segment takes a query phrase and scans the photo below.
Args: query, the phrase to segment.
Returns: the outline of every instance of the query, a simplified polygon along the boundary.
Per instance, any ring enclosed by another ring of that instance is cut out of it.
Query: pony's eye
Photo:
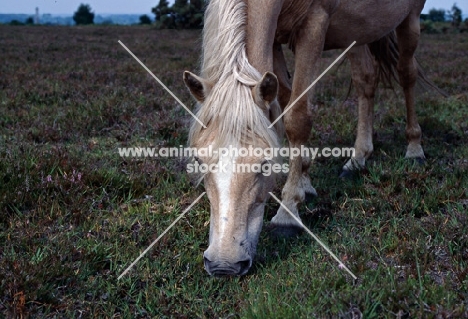
[[[202,164],[202,162],[199,157],[194,156],[193,158],[195,162],[196,161],[198,164]]]
[[[269,161],[267,160],[263,160],[261,164],[261,172],[257,174],[260,175],[265,176],[269,176],[271,173],[271,166]]]

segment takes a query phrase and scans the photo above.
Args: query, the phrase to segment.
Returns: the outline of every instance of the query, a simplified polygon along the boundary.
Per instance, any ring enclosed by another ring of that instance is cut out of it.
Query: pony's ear
[[[278,81],[276,75],[270,72],[266,72],[263,76],[261,80],[254,88],[255,100],[258,101],[263,101],[269,104],[275,100],[277,96],[278,92]]]
[[[207,82],[207,81],[188,71],[185,71],[183,75],[183,79],[185,83],[185,84],[190,91],[193,96],[198,102],[202,103],[208,95],[212,87],[212,85]]]

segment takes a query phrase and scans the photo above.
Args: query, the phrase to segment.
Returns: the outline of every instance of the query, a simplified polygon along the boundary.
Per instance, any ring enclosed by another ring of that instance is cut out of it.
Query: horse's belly
[[[357,45],[369,43],[378,40],[396,28],[409,14],[411,10],[417,9],[424,6],[424,1],[398,0],[368,0],[364,1],[342,1],[336,11],[332,16],[326,37],[324,50],[344,48],[348,47],[353,41],[357,41]]]

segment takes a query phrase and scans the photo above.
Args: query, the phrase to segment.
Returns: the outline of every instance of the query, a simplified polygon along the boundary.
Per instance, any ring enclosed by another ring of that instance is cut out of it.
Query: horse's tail
[[[379,67],[379,80],[387,87],[393,88],[393,79],[399,84],[399,79],[397,71],[397,65],[399,58],[399,53],[397,40],[395,31],[393,31],[382,38],[367,45],[378,63]],[[443,96],[448,96],[445,92],[439,88],[430,80],[426,76],[419,63],[416,60],[418,75],[417,80],[423,87],[435,90]]]

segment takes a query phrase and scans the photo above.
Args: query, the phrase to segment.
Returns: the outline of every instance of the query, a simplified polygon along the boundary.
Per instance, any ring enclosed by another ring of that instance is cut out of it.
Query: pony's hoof
[[[267,228],[268,233],[274,238],[290,238],[295,237],[299,235],[304,231],[302,227],[290,225],[288,226],[279,225],[270,223]]]
[[[356,170],[353,170],[343,169],[342,173],[339,176],[339,178],[344,179],[351,179],[355,177],[357,173]]]
[[[418,156],[419,157],[408,157],[404,158],[409,161],[407,162],[411,164],[416,164],[422,166],[426,163],[426,159],[427,158]]]
[[[315,197],[318,197],[318,195],[314,188],[312,192],[305,191],[305,201],[308,203],[312,202]]]

